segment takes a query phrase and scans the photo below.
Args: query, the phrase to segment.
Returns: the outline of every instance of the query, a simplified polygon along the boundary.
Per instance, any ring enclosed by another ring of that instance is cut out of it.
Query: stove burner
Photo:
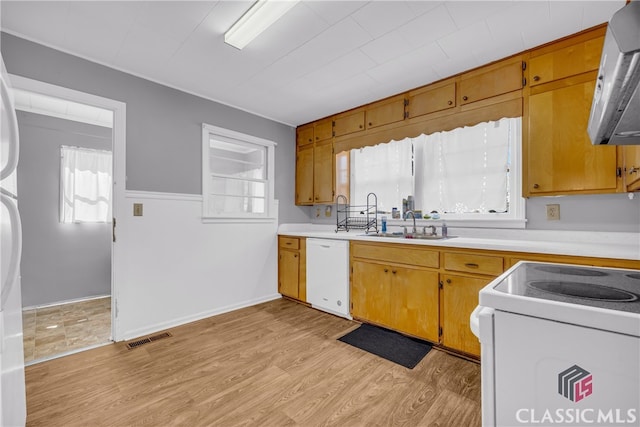
[[[640,273],[634,273],[626,275],[628,277],[633,279],[640,280]]]
[[[632,302],[638,300],[638,296],[626,291],[595,284],[559,281],[533,281],[526,284],[533,288],[546,292],[572,297],[583,298],[593,300],[615,302]]]
[[[550,265],[542,265],[534,267],[538,270],[550,273],[562,274],[578,276],[583,276],[598,277],[607,276],[608,274],[602,271],[585,268],[577,267],[556,266]]]

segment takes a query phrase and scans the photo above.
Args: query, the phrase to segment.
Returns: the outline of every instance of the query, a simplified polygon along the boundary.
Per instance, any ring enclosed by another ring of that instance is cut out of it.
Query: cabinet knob
[[[446,279],[446,283],[450,284],[451,283],[451,279]]]
[[[385,267],[384,272],[387,273],[388,271],[387,267],[386,269]]]
[[[539,184],[535,183],[534,185],[533,183],[533,188],[536,189],[538,189],[540,187]]]
[[[296,254],[294,254],[294,258],[297,258],[299,256]]]
[[[372,126],[372,122],[368,122],[368,126]]]
[[[640,168],[639,168],[635,166],[631,166],[628,171],[629,175],[630,174],[638,173],[640,170]]]
[[[396,274],[398,272],[396,270],[392,270],[392,274]]]
[[[453,101],[449,100],[448,103],[448,105],[452,105],[453,103]]]
[[[540,77],[536,75],[536,76],[533,77],[533,80],[537,82],[538,81],[540,80]]]
[[[468,97],[467,96],[463,96],[462,98],[464,101],[468,100]]]
[[[359,124],[359,128],[362,129],[363,127],[362,123],[360,126]]]

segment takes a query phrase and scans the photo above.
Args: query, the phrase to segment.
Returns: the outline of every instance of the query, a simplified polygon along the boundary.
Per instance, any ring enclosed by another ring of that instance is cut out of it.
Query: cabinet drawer
[[[293,237],[279,236],[279,247],[284,248],[298,250],[300,247],[300,240],[297,238]]]
[[[504,262],[503,257],[487,255],[483,255],[463,253],[444,253],[444,267],[446,270],[481,274],[490,275],[498,275],[502,273],[504,269]]]
[[[351,248],[353,257],[392,263],[405,264],[415,266],[437,268],[439,267],[439,252],[437,251],[418,248],[407,247],[401,243],[393,246],[381,246],[373,244],[363,244],[353,243]]]

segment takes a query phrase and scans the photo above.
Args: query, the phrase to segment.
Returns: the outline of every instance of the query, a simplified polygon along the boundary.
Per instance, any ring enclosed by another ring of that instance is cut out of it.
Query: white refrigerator
[[[24,426],[26,422],[26,401],[24,367],[20,263],[22,247],[22,229],[18,210],[16,169],[18,161],[19,142],[18,125],[7,72],[1,56],[2,75],[0,84],[1,112],[0,133],[1,137],[0,156],[0,281],[0,426]]]

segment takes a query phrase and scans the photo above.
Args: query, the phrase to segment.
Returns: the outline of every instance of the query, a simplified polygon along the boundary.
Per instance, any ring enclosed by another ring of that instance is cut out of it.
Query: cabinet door
[[[314,190],[313,182],[314,176],[313,170],[314,164],[314,149],[313,145],[301,148],[298,148],[296,159],[296,180],[295,184],[296,190],[296,198],[295,196],[296,205],[309,205],[313,204]]]
[[[481,289],[489,283],[490,278],[484,279],[453,275],[443,275],[442,278],[443,283],[442,344],[447,347],[478,356],[480,355],[480,345],[477,338],[470,329],[470,316],[472,312],[478,304],[478,294]]]
[[[636,191],[640,190],[640,146],[634,145],[635,146],[628,145],[623,147],[624,165],[626,191]]]
[[[332,119],[325,119],[314,123],[314,133],[316,142],[327,140],[332,138],[333,134],[333,123]]]
[[[361,261],[353,261],[352,266],[351,307],[351,313],[353,317],[373,322],[381,325],[390,326],[390,284],[391,268],[387,266],[373,263],[369,263]]]
[[[366,124],[368,129],[404,120],[405,116],[405,100],[403,95],[392,99],[373,104],[366,109]]]
[[[340,115],[335,118],[334,125],[334,134],[336,137],[356,132],[363,131],[365,127],[365,113],[363,109],[362,111],[352,112],[347,113]]]
[[[433,342],[438,342],[439,336],[439,300],[438,273],[429,271],[407,268],[402,268],[391,266],[391,317],[394,322],[395,329]]]
[[[594,39],[588,40],[543,54],[539,56],[532,56],[529,62],[530,68],[530,86],[534,86],[556,80],[576,75],[590,71],[597,70],[599,67],[604,37],[599,37]]]
[[[617,158],[615,146],[592,146],[586,130],[594,90],[595,78],[587,81],[534,94],[529,97],[528,186],[524,191],[525,195],[544,194],[564,194],[574,192],[615,192],[617,185]]]
[[[297,145],[302,146],[307,145],[313,143],[314,139],[314,128],[313,124],[305,125],[297,128]]]
[[[333,203],[333,147],[330,140],[325,143],[316,143],[314,148],[313,163],[313,177],[314,203]]]
[[[423,115],[456,107],[456,86],[454,81],[444,86],[433,88],[427,88],[410,92],[409,94],[408,115],[409,118],[417,117]]]
[[[299,297],[299,271],[300,263],[299,254],[297,251],[281,250],[279,252],[278,272],[279,280],[279,284],[278,288],[280,293],[287,296],[298,299]]]
[[[499,67],[489,71],[479,73],[475,72],[471,72],[462,76],[459,85],[459,104],[462,105],[521,89],[523,88],[522,61],[516,61]]]

